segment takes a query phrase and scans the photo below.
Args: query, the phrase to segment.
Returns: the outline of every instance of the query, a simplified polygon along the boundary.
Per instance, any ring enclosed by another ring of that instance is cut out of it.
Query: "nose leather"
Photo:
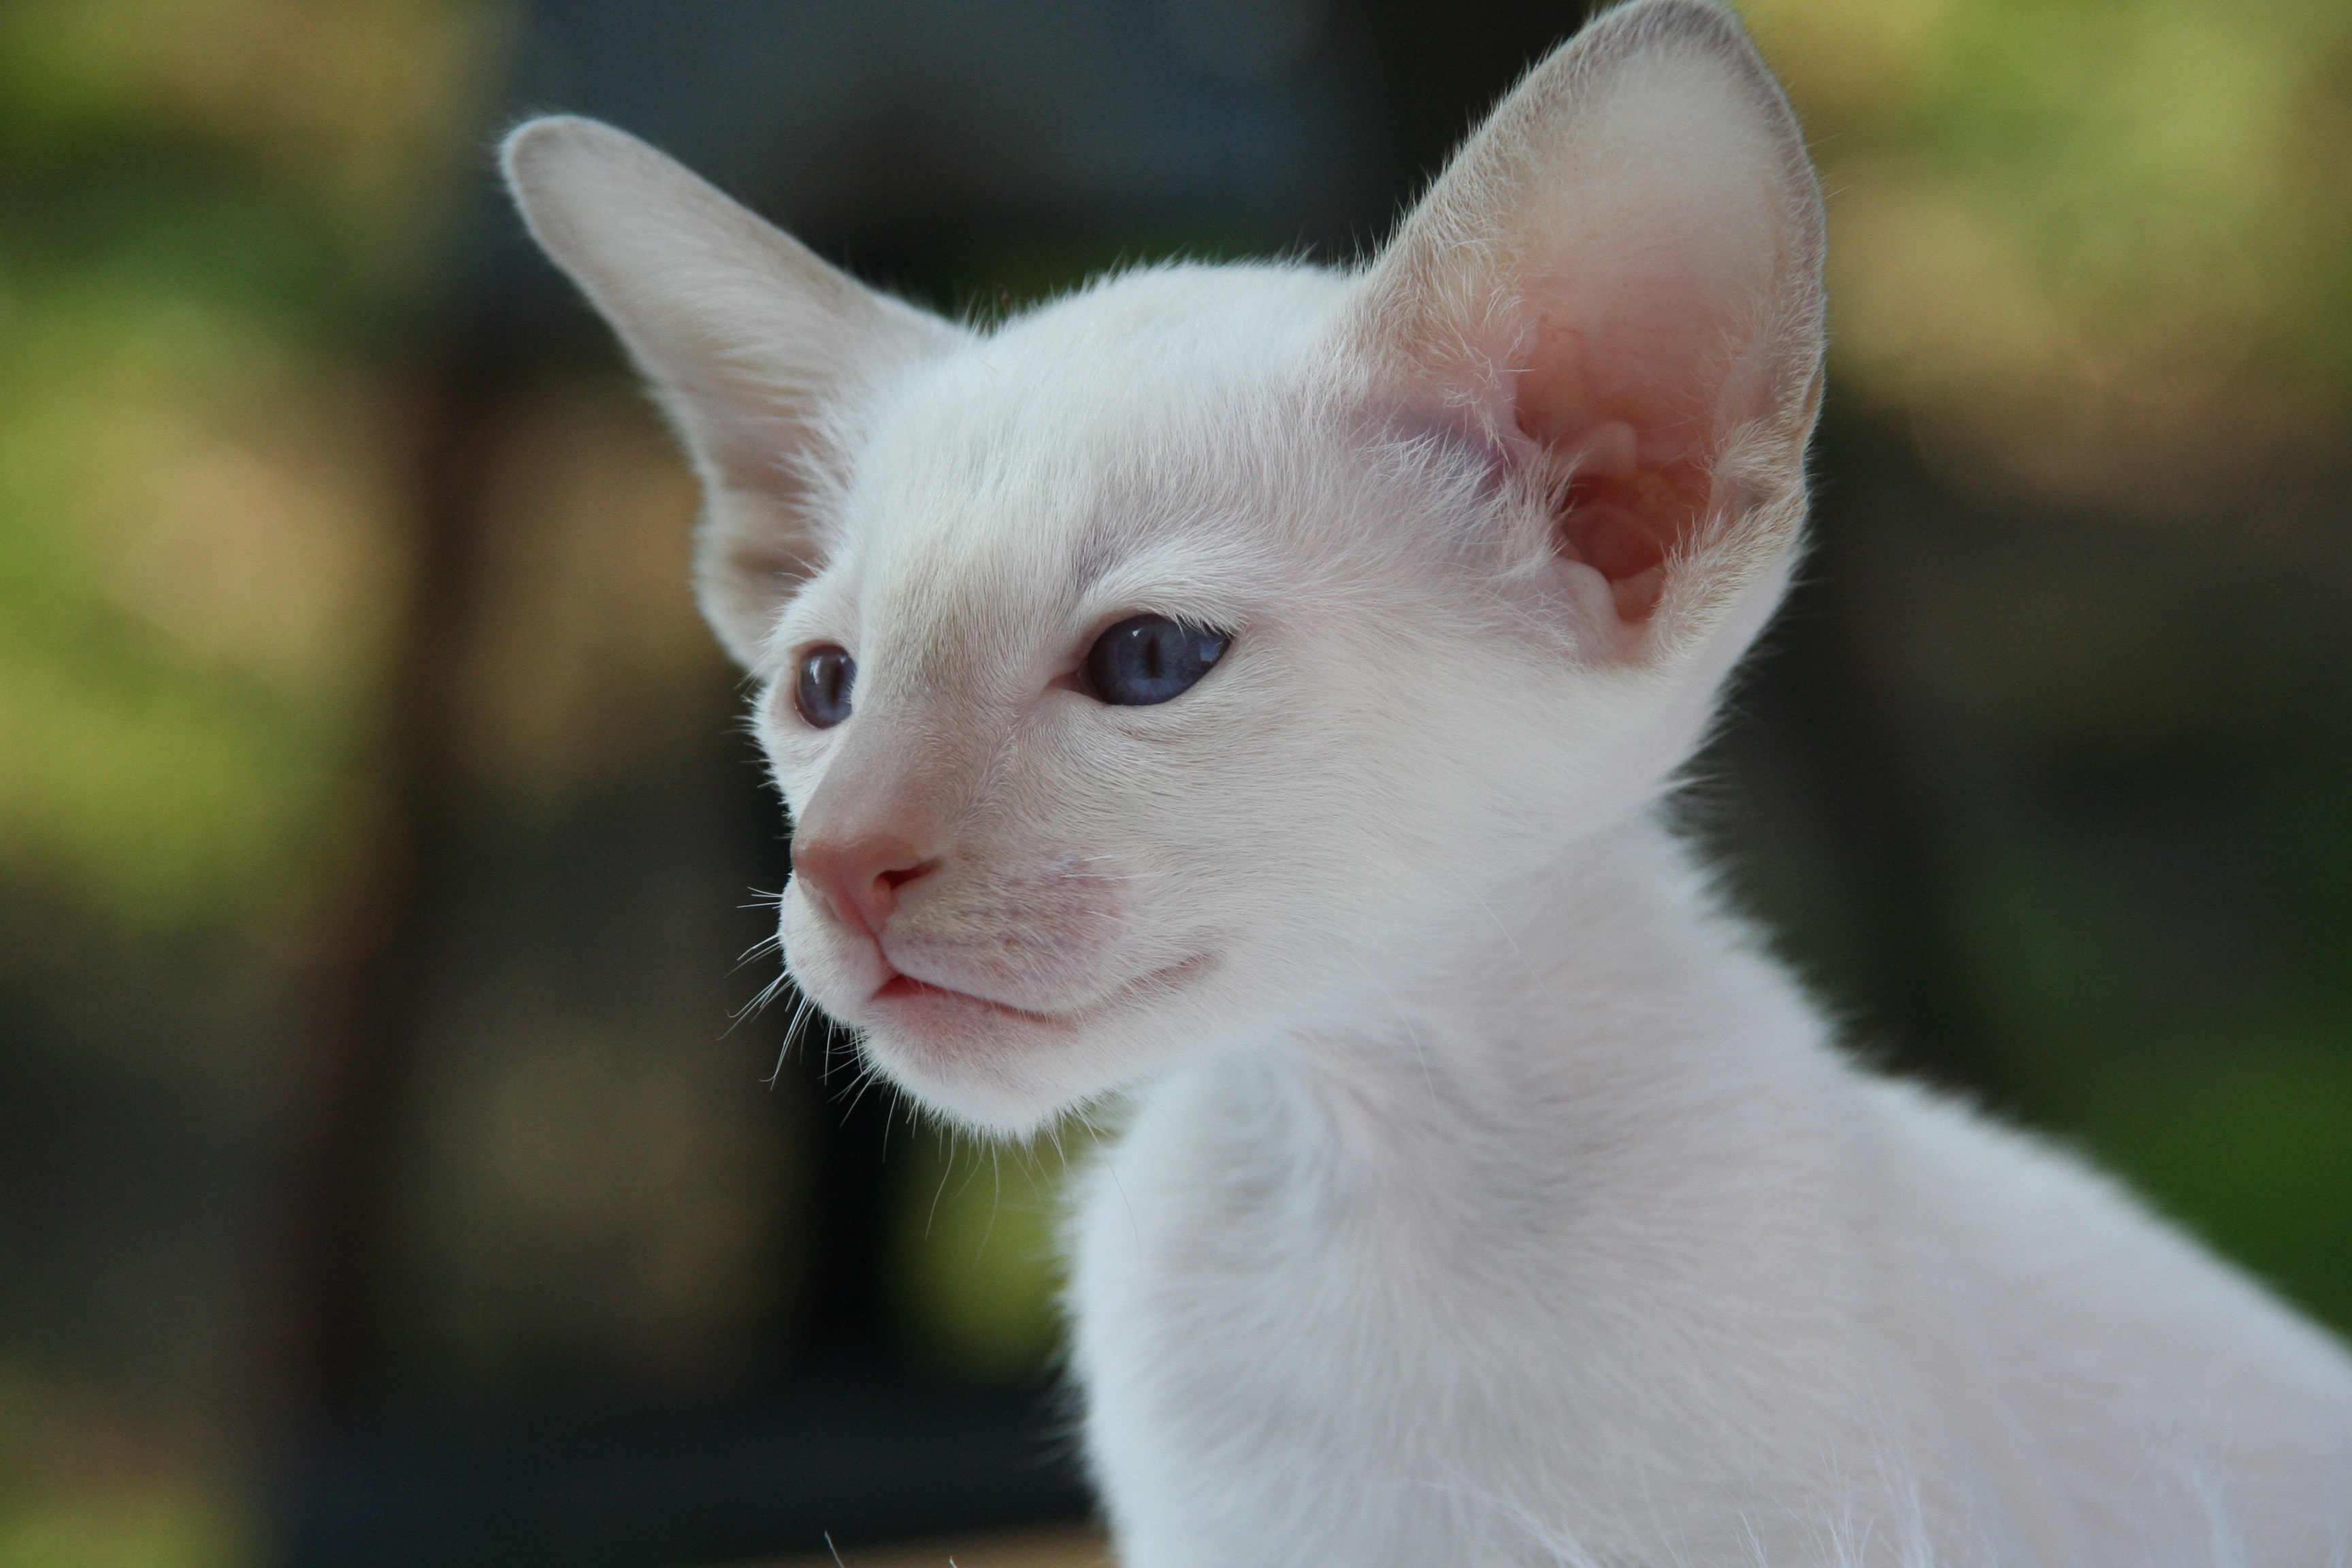
[[[820,836],[792,845],[793,872],[840,923],[878,940],[898,906],[901,889],[932,872],[940,862],[908,839],[885,831],[838,838]]]

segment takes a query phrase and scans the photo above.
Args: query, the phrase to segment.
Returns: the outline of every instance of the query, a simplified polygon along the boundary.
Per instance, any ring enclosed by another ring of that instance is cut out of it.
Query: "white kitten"
[[[1076,1365],[1088,1396],[1087,1447],[1129,1568],[1548,1563],[2331,1563],[2352,1540],[2352,1366],[2336,1346],[2069,1159],[1849,1062],[1811,1005],[1716,903],[1655,809],[1789,576],[1822,370],[1821,205],[1794,120],[1729,13],[1698,0],[1640,0],[1597,21],[1511,94],[1369,269],[1170,267],[1125,274],[987,332],[875,295],[644,145],[592,121],[535,121],[507,143],[507,170],[535,235],[614,323],[674,418],[709,490],[699,581],[719,635],[762,682],[757,722],[798,826],[782,935],[793,975],[896,1080],[968,1124],[1018,1132],[1092,1098],[1133,1090],[1133,1121],[1088,1181],[1075,1224]]]

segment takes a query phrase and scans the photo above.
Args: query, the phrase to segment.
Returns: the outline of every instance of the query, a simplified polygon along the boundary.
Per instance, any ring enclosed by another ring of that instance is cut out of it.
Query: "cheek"
[[[1339,648],[1297,683],[1313,700],[1268,703],[1262,717],[1235,726],[1232,743],[1197,768],[1213,785],[1188,826],[1195,854],[1223,889],[1232,911],[1276,942],[1328,939],[1349,930],[1373,931],[1460,897],[1465,883],[1480,877],[1478,850],[1494,835],[1479,814],[1482,795],[1502,790],[1529,765],[1527,744],[1503,742],[1517,726],[1497,719],[1495,682],[1435,655],[1412,659],[1396,652]]]
[[[1162,758],[1150,787],[1126,793],[1134,835],[1169,873],[1157,889],[1160,918],[1215,928],[1259,942],[1327,928],[1336,912],[1369,887],[1377,892],[1383,857],[1367,823],[1383,792],[1358,736],[1327,716],[1293,710],[1267,722],[1245,714],[1216,733]]]
[[[918,952],[952,961],[961,966],[993,967],[1069,984],[1079,984],[1087,971],[1136,945],[1135,891],[1139,878],[1120,854],[1025,836],[976,844],[940,887],[905,903],[892,931],[892,952]]]
[[[771,777],[783,797],[788,813],[796,820],[814,792],[830,752],[827,737],[794,722],[770,722],[763,714],[754,731],[767,759]]]

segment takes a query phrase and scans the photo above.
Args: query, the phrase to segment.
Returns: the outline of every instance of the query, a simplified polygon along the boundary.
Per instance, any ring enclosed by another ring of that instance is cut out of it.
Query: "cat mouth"
[[[1212,955],[1203,952],[1140,976],[1119,986],[1099,1000],[1069,1012],[1056,1013],[1026,1009],[969,992],[942,986],[892,970],[887,979],[869,995],[868,1005],[899,1012],[973,1011],[1045,1028],[1066,1031],[1134,996],[1146,993],[1161,992],[1188,982],[1212,965]]]
[[[1071,1016],[1056,1015],[1021,1008],[971,993],[940,986],[896,972],[871,994],[870,1003],[944,1003],[979,1009],[1035,1025],[1066,1026]]]

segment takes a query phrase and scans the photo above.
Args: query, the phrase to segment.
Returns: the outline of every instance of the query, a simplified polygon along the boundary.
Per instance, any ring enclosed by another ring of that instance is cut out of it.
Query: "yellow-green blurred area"
[[[1021,1152],[960,1144],[901,1114],[852,1202],[824,1152],[856,1091],[851,1066],[821,1081],[822,1030],[769,1089],[792,1006],[728,1019],[773,975],[752,887],[776,888],[782,826],[733,725],[737,692],[683,587],[690,481],[610,355],[551,351],[451,419],[446,366],[463,233],[486,212],[487,147],[539,13],[450,0],[12,0],[0,9],[0,1568],[230,1568],[280,1552],[271,1469],[303,1407],[304,1218],[350,970],[404,870],[418,756],[436,770],[436,873],[401,1080],[372,1172],[368,1397],[404,1410],[490,1412],[598,1397],[688,1404],[788,1384],[829,1298],[827,1224],[868,1237],[876,1340],[908,1364],[976,1387],[1034,1382],[1052,1354],[1054,1189],[1082,1130]],[[1735,885],[1869,1047],[1969,1086],[2126,1172],[2159,1204],[2338,1328],[2352,1327],[2352,7],[2322,0],[1758,0],[1745,11],[1810,127],[1831,203],[1834,393],[1821,454],[1822,539],[1808,584],[1699,786],[1695,815],[1736,860]],[[1288,8],[1321,30],[1301,58],[1374,106],[1368,234],[1475,105],[1414,96],[1423,32],[1475,26],[1538,47],[1573,11],[1475,5],[1462,18],[1338,3]],[[1018,304],[1139,248],[1227,249],[1257,232],[1214,212],[1045,227],[972,221],[968,202],[931,247],[885,247],[892,280],[947,306]],[[463,582],[433,578],[429,540],[453,439],[467,500]],[[1015,5],[1000,32],[1133,12],[1139,28],[1190,9]],[[656,40],[688,6],[605,7]],[[415,733],[417,670],[443,672],[429,736]]]

